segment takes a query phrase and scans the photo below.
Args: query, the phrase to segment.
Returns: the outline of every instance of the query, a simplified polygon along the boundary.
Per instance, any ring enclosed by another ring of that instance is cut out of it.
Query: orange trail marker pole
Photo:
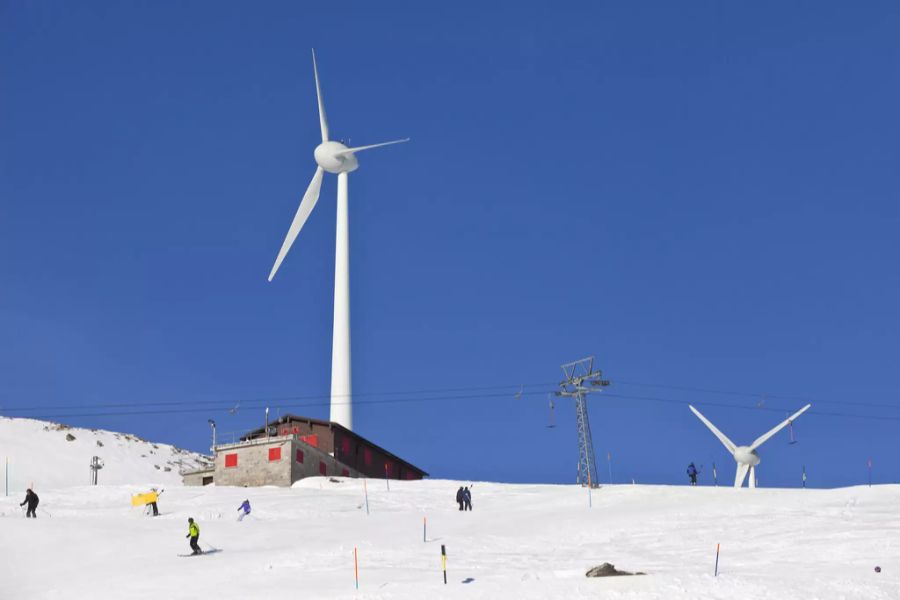
[[[356,589],[359,589],[358,568],[358,556],[357,549],[358,548],[354,547],[354,565],[355,583]]]
[[[715,569],[714,574],[717,578],[718,567],[719,557],[720,545],[721,544],[717,543],[716,554]]]

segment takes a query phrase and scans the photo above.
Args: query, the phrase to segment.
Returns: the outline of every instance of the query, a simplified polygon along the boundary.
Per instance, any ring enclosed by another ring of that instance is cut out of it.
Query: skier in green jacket
[[[202,551],[198,544],[199,534],[199,527],[192,517],[188,519],[189,527],[189,534],[185,537],[190,538],[190,546],[192,550],[192,554],[195,555],[202,554]]]

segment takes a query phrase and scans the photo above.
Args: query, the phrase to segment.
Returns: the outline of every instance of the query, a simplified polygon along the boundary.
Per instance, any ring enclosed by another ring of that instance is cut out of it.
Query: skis
[[[224,550],[214,548],[203,552],[199,554],[178,554],[177,557],[185,557],[204,556],[219,553]]]

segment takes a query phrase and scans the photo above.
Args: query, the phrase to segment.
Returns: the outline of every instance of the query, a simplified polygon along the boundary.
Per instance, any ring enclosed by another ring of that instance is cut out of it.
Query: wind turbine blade
[[[327,121],[317,68],[315,52],[313,48],[312,52],[314,71],[318,105],[322,142],[325,142],[329,140],[329,134]]]
[[[750,450],[755,450],[765,442],[811,407],[811,403],[807,405],[769,431],[758,438],[750,445]]]
[[[291,225],[268,278],[268,281],[272,281],[281,264],[307,219],[314,208],[319,197],[324,171],[321,167],[318,167],[299,206]]]
[[[361,151],[379,147],[402,143],[410,141],[410,138],[406,138],[375,144],[369,145],[350,148],[336,152],[335,154],[343,155],[344,154],[350,154]]]
[[[730,439],[721,432],[707,419],[698,411],[693,406],[689,405],[690,410],[701,420],[732,454],[734,454],[736,446]]]

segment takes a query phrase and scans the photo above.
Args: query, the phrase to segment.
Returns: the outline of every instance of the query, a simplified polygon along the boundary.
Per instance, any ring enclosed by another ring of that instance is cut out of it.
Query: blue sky
[[[557,401],[555,429],[548,429],[547,391],[561,378],[560,364],[593,353],[613,384],[605,397],[591,399],[592,428],[604,482],[610,453],[614,480],[681,483],[690,460],[733,478],[732,459],[683,404],[692,401],[738,443],[750,441],[809,400],[815,407],[797,422],[798,445],[781,434],[761,449],[760,485],[797,485],[804,464],[812,486],[865,482],[867,458],[873,458],[875,482],[900,480],[896,456],[900,411],[895,377],[900,321],[898,170],[900,9],[895,3],[553,3],[487,6],[482,3],[355,3],[317,7],[297,2],[86,3],[5,1],[0,13],[0,414],[54,416],[73,425],[110,428],[199,450],[208,446],[207,418],[215,418],[222,433],[261,425],[264,407],[326,418],[329,385],[336,183],[326,177],[321,200],[273,283],[265,280],[311,174],[318,129],[309,49],[316,47],[332,135],[361,144],[409,136],[413,142],[360,155],[361,168],[350,177],[353,363],[356,430],[439,477],[556,482],[574,481],[577,457],[572,403]]]

